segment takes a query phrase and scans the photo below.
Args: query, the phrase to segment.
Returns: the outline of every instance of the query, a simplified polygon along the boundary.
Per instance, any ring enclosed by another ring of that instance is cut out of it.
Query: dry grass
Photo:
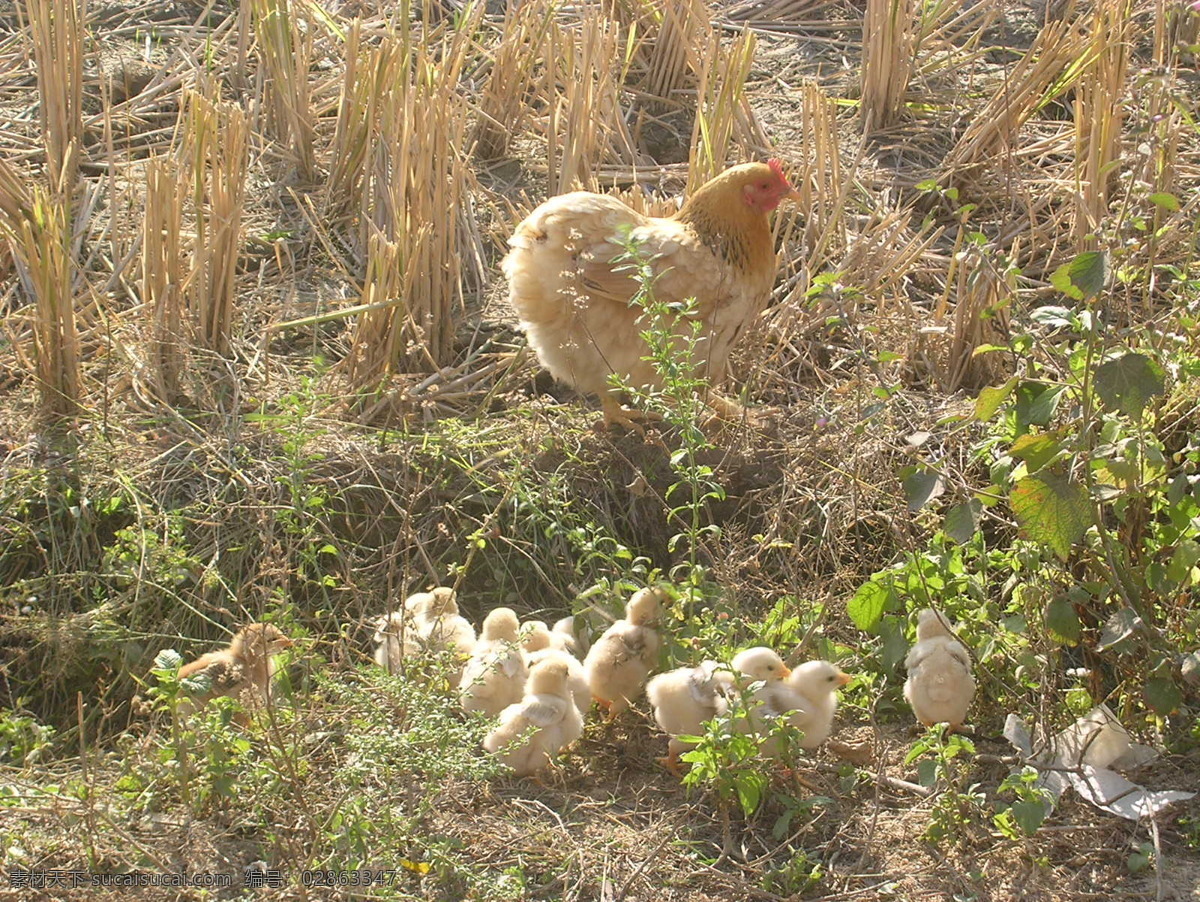
[[[314,23],[300,14],[308,6],[291,0],[250,0],[249,7],[261,63],[259,92],[268,101],[265,131],[279,143],[284,156],[292,162],[304,182],[312,182],[316,175],[314,148],[315,121],[312,106],[310,72],[312,67]]]
[[[1101,227],[1108,213],[1112,193],[1118,182],[1123,154],[1124,90],[1127,79],[1133,32],[1132,18],[1133,0],[1103,0],[1097,4],[1092,20],[1086,56],[1091,62],[1086,72],[1080,76],[1075,103],[1077,177],[1079,181],[1077,188],[1076,241],[1080,250],[1095,249],[1098,244],[1095,234]]]
[[[203,89],[184,93],[183,153],[188,163],[195,225],[191,270],[184,289],[197,331],[198,344],[221,355],[229,349],[236,312],[238,262],[242,244],[241,231],[247,185],[249,158],[249,132],[246,114],[240,105],[221,100],[218,82],[209,79]]]
[[[887,128],[896,121],[904,104],[915,61],[916,31],[919,23],[911,0],[868,0],[863,23],[863,50],[861,96],[864,129],[868,131]]]

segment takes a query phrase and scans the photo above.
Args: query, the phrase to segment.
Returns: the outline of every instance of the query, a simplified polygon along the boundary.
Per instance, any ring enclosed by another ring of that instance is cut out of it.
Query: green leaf
[[[1043,822],[1046,815],[1046,807],[1044,803],[1036,800],[1024,799],[1013,802],[1011,808],[1014,818],[1027,837],[1035,834]]]
[[[1099,641],[1096,647],[1096,651],[1102,651],[1132,636],[1137,629],[1144,624],[1141,618],[1131,607],[1124,607],[1109,618],[1102,629]]]
[[[175,649],[167,648],[159,652],[154,659],[153,669],[156,670],[173,672],[178,670],[184,661],[182,657]]]
[[[1001,386],[987,387],[981,390],[976,400],[975,405],[974,415],[977,420],[986,421],[991,419],[1003,403],[1012,393],[1017,384],[1017,378],[1013,377]]]
[[[955,505],[948,510],[943,527],[944,532],[954,541],[959,544],[966,544],[977,532],[983,505],[979,498],[973,498],[967,501]]]
[[[945,490],[945,484],[941,475],[935,471],[924,467],[907,467],[901,471],[903,489],[907,500],[908,510],[915,513],[923,508],[927,503],[943,494]]]
[[[1011,445],[1010,454],[1014,457],[1026,462],[1028,472],[1032,474],[1043,468],[1057,457],[1063,449],[1061,444],[1052,434],[1046,433],[1034,434],[1030,433],[1020,437]]]
[[[1055,386],[1035,381],[1024,381],[1018,387],[1016,393],[1016,412],[1018,422],[1024,430],[1031,426],[1047,427],[1055,415],[1059,401],[1066,390],[1066,386]]]
[[[1178,710],[1183,700],[1181,692],[1172,679],[1164,677],[1158,677],[1148,681],[1144,688],[1144,694],[1147,702],[1153,711],[1161,715],[1168,715]]]
[[[882,619],[879,625],[879,631],[882,638],[881,665],[884,673],[890,672],[906,657],[908,650],[908,644],[904,634],[904,623],[900,617],[890,616]]]
[[[1075,607],[1066,597],[1060,596],[1048,602],[1043,613],[1044,625],[1054,638],[1063,644],[1072,645],[1077,645],[1081,634],[1081,624]]]
[[[1143,354],[1132,352],[1106,362],[1097,368],[1094,375],[1094,385],[1102,403],[1111,410],[1116,410],[1135,418],[1140,416],[1152,397],[1163,394],[1165,387],[1165,372],[1157,362]]]
[[[1181,539],[1175,549],[1167,568],[1167,576],[1176,583],[1185,583],[1189,581],[1192,570],[1200,559],[1200,544],[1190,539]]]
[[[1163,209],[1173,212],[1179,211],[1181,207],[1179,201],[1174,195],[1164,192],[1159,192],[1149,195],[1148,200],[1155,205]]]
[[[1054,328],[1067,328],[1074,329],[1078,323],[1078,316],[1069,308],[1058,305],[1047,305],[1034,309],[1030,314],[1031,321]]]
[[[1068,477],[1052,473],[1045,472],[1019,480],[1010,494],[1010,504],[1019,524],[1030,538],[1051,548],[1062,561],[1068,558],[1072,545],[1083,536],[1091,522],[1090,502],[1086,488]]]
[[[748,771],[738,776],[735,782],[735,790],[737,794],[740,806],[746,815],[752,814],[757,808],[761,800],[765,779],[760,773],[752,771]]]
[[[1098,294],[1103,289],[1107,276],[1107,259],[1105,253],[1098,251],[1088,251],[1077,256],[1071,262],[1058,267],[1051,277],[1051,284],[1061,292],[1077,300],[1084,300]]]
[[[862,585],[847,604],[847,613],[858,628],[864,631],[872,631],[881,620],[891,589],[880,581],[872,580]]]

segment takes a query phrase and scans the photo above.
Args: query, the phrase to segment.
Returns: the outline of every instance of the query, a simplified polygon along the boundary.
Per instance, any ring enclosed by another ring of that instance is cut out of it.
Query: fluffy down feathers
[[[568,689],[573,702],[582,715],[586,712],[591,700],[591,694],[583,664],[569,652],[551,647],[547,647],[530,653],[526,653],[526,662],[531,674],[535,666],[544,661],[552,660],[562,662],[568,669]]]
[[[790,725],[802,731],[804,735],[798,743],[802,749],[815,749],[830,736],[838,700],[835,692],[850,681],[851,677],[829,662],[823,661],[810,661],[796,667],[780,684],[767,690],[764,708],[771,716],[785,717]],[[776,740],[768,740],[762,747],[763,754],[774,757],[779,751]]]
[[[625,618],[614,623],[589,650],[584,666],[591,693],[598,703],[613,717],[623,710],[640,694],[650,671],[656,662],[660,643],[658,635],[650,625],[657,620],[664,595],[661,590],[648,588],[636,592],[627,603]]]
[[[925,609],[918,614],[917,641],[907,655],[905,665],[908,672],[904,693],[919,721],[926,726],[944,722],[952,729],[959,729],[965,720],[975,689],[970,656],[965,647],[952,637],[950,627],[935,610]]]
[[[489,612],[483,623],[482,634],[465,666],[459,686],[461,703],[466,711],[482,711],[494,717],[506,707],[520,701],[528,672],[520,650],[518,634],[519,622],[515,613],[510,608],[502,607]]]
[[[684,667],[655,676],[647,682],[646,691],[659,727],[670,736],[667,757],[664,762],[668,768],[675,770],[678,766],[678,756],[692,745],[677,738],[683,735],[696,735],[702,732],[705,722],[725,713],[728,709],[727,694],[733,687],[733,675],[727,668],[715,661],[705,661],[695,667]]]
[[[509,282],[509,299],[540,362],[557,378],[583,392],[599,394],[610,419],[620,419],[607,377],[617,373],[636,386],[660,387],[660,378],[649,360],[638,320],[642,309],[628,303],[638,289],[635,280],[613,260],[623,253],[622,236],[626,235],[652,263],[656,299],[673,303],[695,297],[702,327],[694,359],[697,375],[709,377],[715,386],[724,380],[729,353],[740,335],[763,308],[773,284],[776,264],[767,214],[792,193],[778,161],[736,165],[698,189],[676,216],[669,218],[645,217],[612,196],[576,192],[554,197],[535,209],[516,229],[502,267]],[[691,335],[691,324],[681,321],[675,329],[681,335]]]
[[[484,740],[484,748],[495,754],[519,776],[532,774],[546,766],[554,755],[580,737],[583,729],[582,715],[569,698],[569,670],[565,661],[547,660],[539,663],[531,670],[528,685],[520,701],[505,708],[500,714],[499,723]]]
[[[207,691],[193,696],[195,701],[202,703],[219,696],[235,697],[250,707],[266,703],[270,694],[270,684],[274,671],[273,656],[286,648],[292,647],[294,643],[272,624],[251,623],[235,634],[228,648],[206,654],[182,667],[179,672],[180,679],[204,677],[209,685]]]
[[[423,653],[440,653],[453,650],[464,662],[476,642],[475,630],[469,622],[460,615],[455,591],[447,587],[440,587],[428,592],[415,593],[404,602],[403,609],[380,618],[375,622],[374,655],[376,662],[390,673],[398,673],[406,656]],[[461,677],[462,668],[458,667],[449,674],[452,683],[457,684]]]

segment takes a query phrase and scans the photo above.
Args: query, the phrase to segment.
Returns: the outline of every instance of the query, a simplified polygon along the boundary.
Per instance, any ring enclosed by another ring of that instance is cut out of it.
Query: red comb
[[[777,158],[771,158],[767,160],[767,164],[770,168],[783,182],[787,183],[787,179],[784,173],[781,160]]]

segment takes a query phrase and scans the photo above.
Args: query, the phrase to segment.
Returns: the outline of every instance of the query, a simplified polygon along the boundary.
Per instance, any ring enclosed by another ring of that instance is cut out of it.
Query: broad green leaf
[[[945,490],[945,484],[941,475],[935,471],[922,467],[907,467],[901,472],[903,489],[906,497],[909,511],[914,513],[920,510],[930,501],[942,495]]]
[[[955,505],[947,511],[943,528],[944,532],[954,541],[959,544],[965,544],[970,541],[977,531],[983,504],[978,498],[973,498],[967,501]]]
[[[1096,651],[1102,651],[1130,637],[1143,623],[1141,618],[1132,608],[1126,607],[1120,610],[1110,617],[1102,629],[1100,639],[1096,647]]]
[[[976,400],[974,414],[976,419],[982,421],[990,420],[1007,398],[1011,395],[1017,384],[1017,378],[1013,377],[1001,386],[987,387],[981,390]]]
[[[1163,209],[1173,212],[1180,210],[1180,201],[1172,194],[1164,192],[1158,192],[1149,195],[1148,200],[1155,205]]]
[[[898,617],[890,616],[882,619],[879,625],[879,632],[882,638],[881,663],[884,674],[890,672],[906,657],[908,650],[908,644],[905,638],[903,621]]]
[[[1104,500],[1108,494],[1118,494],[1123,491],[1136,489],[1140,483],[1143,473],[1135,461],[1123,459],[1101,459],[1091,461],[1097,488],[1110,487],[1118,491],[1114,493],[1097,492],[1099,496]]]
[[[1181,692],[1172,679],[1165,677],[1157,677],[1148,681],[1144,688],[1144,695],[1149,706],[1157,713],[1165,716],[1177,711],[1183,700]]]
[[[1106,362],[1097,368],[1094,375],[1094,385],[1102,403],[1111,410],[1116,410],[1135,418],[1140,416],[1152,397],[1163,394],[1165,387],[1165,374],[1163,368],[1155,361],[1143,354],[1132,352]]]
[[[1098,251],[1088,251],[1077,256],[1070,262],[1059,267],[1051,276],[1051,282],[1056,289],[1077,300],[1084,300],[1098,294],[1103,289],[1107,276],[1107,259],[1105,253]]]
[[[847,612],[857,627],[865,631],[872,631],[881,620],[891,589],[878,581],[873,580],[862,585],[847,604]]]
[[[1054,328],[1074,328],[1077,323],[1077,317],[1070,308],[1057,305],[1046,305],[1035,309],[1030,313],[1030,317],[1034,322]]]
[[[212,679],[208,673],[201,671],[180,681],[180,686],[189,694],[200,696],[207,695],[212,688]]]
[[[1034,425],[1044,427],[1048,426],[1055,415],[1059,401],[1066,390],[1066,386],[1055,386],[1035,381],[1024,381],[1016,389],[1016,410],[1018,423],[1025,429]]]
[[[1017,459],[1024,460],[1030,474],[1037,472],[1055,459],[1062,450],[1062,445],[1053,434],[1047,433],[1034,434],[1030,433],[1019,437],[1013,444],[1010,450],[1010,454]]]
[[[1037,831],[1043,822],[1047,811],[1046,806],[1042,801],[1022,799],[1014,802],[1011,807],[1014,818],[1026,836],[1033,836]]]
[[[1049,601],[1044,609],[1043,616],[1045,626],[1054,638],[1064,644],[1077,645],[1081,634],[1081,624],[1075,606],[1065,597],[1059,596]]]
[[[175,649],[167,648],[159,652],[155,657],[153,669],[164,671],[175,671],[179,669],[183,662],[182,656]]]
[[[757,771],[746,771],[735,778],[735,790],[744,813],[750,816],[757,808],[762,798],[762,792],[765,782],[765,777]]]
[[[1051,548],[1062,561],[1068,558],[1072,545],[1083,536],[1091,522],[1090,502],[1086,488],[1068,477],[1053,473],[1043,472],[1020,480],[1010,494],[1010,504],[1018,522],[1030,538]]]

